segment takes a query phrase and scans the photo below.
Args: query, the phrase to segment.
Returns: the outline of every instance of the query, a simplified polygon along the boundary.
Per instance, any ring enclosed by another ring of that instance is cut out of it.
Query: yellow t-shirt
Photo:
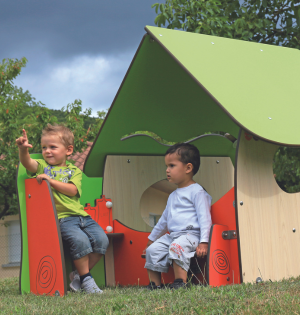
[[[73,196],[68,196],[64,194],[59,192],[51,187],[56,207],[58,219],[71,216],[88,216],[88,214],[84,211],[84,207],[81,205],[79,200],[82,192],[81,185],[82,178],[82,174],[81,170],[72,164],[67,161],[67,166],[54,166],[50,165],[42,159],[35,159],[38,163],[38,168],[36,174],[27,171],[28,176],[35,177],[40,174],[47,174],[50,178],[66,183],[72,183],[76,186],[78,191],[77,195]]]

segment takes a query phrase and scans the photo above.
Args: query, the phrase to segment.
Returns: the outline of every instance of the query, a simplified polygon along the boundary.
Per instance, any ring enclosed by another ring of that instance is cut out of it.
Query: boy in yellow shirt
[[[103,230],[85,211],[79,200],[81,193],[81,186],[82,174],[81,170],[67,161],[67,157],[73,153],[74,141],[74,135],[69,129],[61,125],[57,125],[53,126],[49,124],[42,132],[41,142],[43,159],[32,159],[29,154],[28,149],[32,147],[28,140],[26,132],[23,128],[23,136],[15,140],[19,148],[20,163],[26,168],[28,176],[35,177],[40,184],[44,179],[48,180],[51,186],[56,206],[62,237],[64,244],[69,250],[76,269],[70,275],[71,282],[70,286],[73,291],[82,290],[87,293],[102,293],[92,277],[90,271],[105,253],[108,246],[108,238]]]

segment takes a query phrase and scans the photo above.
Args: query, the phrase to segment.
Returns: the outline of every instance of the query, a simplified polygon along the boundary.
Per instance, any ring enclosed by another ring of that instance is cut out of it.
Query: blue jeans
[[[87,255],[92,252],[101,254],[105,254],[107,248],[109,243],[108,239],[105,233],[101,227],[89,216],[84,217],[82,216],[71,216],[59,220],[60,224],[61,234],[64,245],[69,251],[73,261],[81,258]]]

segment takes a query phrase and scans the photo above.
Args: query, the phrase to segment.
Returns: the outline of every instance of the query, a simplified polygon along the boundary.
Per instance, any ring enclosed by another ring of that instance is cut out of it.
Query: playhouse
[[[288,194],[281,190],[275,181],[272,167],[274,154],[280,146],[300,146],[300,137],[297,111],[299,96],[297,81],[299,74],[299,50],[146,26],[145,34],[113,102],[85,163],[84,169],[82,203],[87,211],[105,230],[108,225],[113,227],[113,232],[107,232],[110,244],[106,255],[91,272],[99,285],[144,285],[149,283],[141,254],[147,242],[147,236],[164,210],[168,196],[176,187],[165,180],[164,154],[168,147],[149,136],[135,134],[127,136],[138,131],[150,131],[167,141],[193,143],[201,152],[201,166],[195,180],[204,187],[213,198],[212,213],[213,224],[210,235],[209,250],[202,272],[206,283],[213,286],[255,281],[259,276],[263,279],[278,280],[300,274],[300,252],[298,248],[300,241],[300,193]],[[20,164],[17,178],[22,234],[22,261],[20,279],[20,291],[38,294],[53,294],[64,295],[67,289],[67,275],[71,268],[70,263],[64,253],[51,190],[46,180],[40,187],[34,179],[26,179],[25,169]],[[173,281],[171,272],[162,275],[165,282]],[[215,132],[228,133],[224,136]]]

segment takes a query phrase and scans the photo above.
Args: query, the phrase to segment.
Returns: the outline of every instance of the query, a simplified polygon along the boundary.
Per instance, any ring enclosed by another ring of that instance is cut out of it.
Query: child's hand
[[[202,258],[207,255],[208,247],[208,243],[200,243],[197,247],[196,249],[196,253],[197,257],[198,257]]]
[[[43,179],[47,179],[50,183],[51,179],[48,175],[45,174],[41,174],[36,177],[36,178],[39,184],[41,184]]]
[[[145,249],[143,251],[142,255],[146,255],[146,249],[154,242],[150,240],[149,239]]]
[[[29,144],[27,136],[25,129],[23,129],[23,136],[22,136],[17,139],[16,138],[16,143],[20,149],[23,148],[32,148],[32,146],[33,145]]]

